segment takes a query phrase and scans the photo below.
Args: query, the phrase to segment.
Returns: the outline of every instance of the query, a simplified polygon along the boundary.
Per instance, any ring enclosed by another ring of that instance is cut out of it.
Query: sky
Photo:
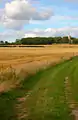
[[[16,39],[20,39],[24,37],[47,37],[64,36],[70,35],[73,37],[78,37],[78,0],[0,0],[0,40],[15,41]]]

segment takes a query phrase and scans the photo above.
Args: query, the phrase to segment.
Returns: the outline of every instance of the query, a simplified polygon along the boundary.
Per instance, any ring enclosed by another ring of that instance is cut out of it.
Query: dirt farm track
[[[2,47],[0,49],[0,69],[1,67],[6,68],[10,66],[11,66],[17,70],[15,71],[20,71],[22,68],[27,70],[28,71],[34,71],[32,70],[47,66],[49,64],[60,61],[60,60],[70,58],[68,57],[74,56],[78,54],[78,45],[50,45],[52,46],[36,47],[11,47],[13,48],[9,47],[6,48]]]

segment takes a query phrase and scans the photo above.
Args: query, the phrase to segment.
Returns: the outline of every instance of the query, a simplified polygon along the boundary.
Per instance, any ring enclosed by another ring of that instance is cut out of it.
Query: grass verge
[[[20,85],[13,89],[7,92],[4,92],[0,94],[0,119],[3,120],[71,120],[73,119],[72,116],[70,116],[71,111],[67,103],[65,95],[64,82],[65,77],[70,73],[71,69],[73,69],[74,65],[77,63],[78,57],[76,57],[70,60],[65,61],[52,67],[53,66],[51,66],[44,70],[42,70],[38,72],[34,75],[32,75],[20,82]],[[24,98],[26,99],[23,99]]]

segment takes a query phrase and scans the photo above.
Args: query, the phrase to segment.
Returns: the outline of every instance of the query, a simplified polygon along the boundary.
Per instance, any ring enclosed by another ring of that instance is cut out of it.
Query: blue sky
[[[70,32],[72,36],[77,37],[78,37],[77,31],[78,29],[78,4],[77,0],[0,0],[0,38],[6,40],[15,40],[16,38],[20,38],[26,36],[27,33],[29,37],[38,36],[42,36],[42,34],[43,32],[44,37],[45,36],[61,36],[61,34],[59,33],[63,32],[63,35],[68,35],[69,33]],[[36,33],[35,30],[35,29],[38,29]],[[46,30],[48,30],[50,31],[47,31],[47,35],[46,34]],[[10,32],[8,35],[8,31]],[[42,29],[42,33],[41,33],[41,31]],[[21,35],[18,34],[20,33]],[[56,31],[58,32],[55,32]],[[34,36],[31,36],[32,35]]]
[[[44,20],[44,22],[48,24],[43,24],[43,26],[39,24],[29,24],[28,26],[24,26],[24,28],[28,29],[32,29],[36,27],[41,28],[46,28],[50,27],[57,28],[64,27],[69,25],[70,26],[78,26],[78,19],[61,19],[61,16],[68,17],[66,16],[71,17],[78,17],[77,13],[78,15],[78,6],[77,2],[73,2],[70,0],[70,3],[68,0],[66,3],[66,0],[40,0],[38,5],[37,3],[36,5],[37,9],[39,7],[47,7],[45,8],[49,7],[47,8],[51,7],[49,8],[53,11],[54,15],[51,20],[46,22]],[[57,20],[57,15],[59,17]]]

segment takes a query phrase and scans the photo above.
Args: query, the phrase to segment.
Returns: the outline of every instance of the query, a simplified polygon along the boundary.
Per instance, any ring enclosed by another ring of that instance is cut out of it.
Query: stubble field
[[[30,72],[34,70],[48,65],[49,64],[57,62],[60,60],[69,58],[71,56],[77,55],[78,53],[78,46],[76,45],[54,45],[50,46],[38,47],[39,48],[35,47],[31,48],[32,47],[26,48],[19,47],[11,48],[0,48],[0,68],[6,68],[10,66],[11,66],[16,69],[17,72],[19,72],[22,68],[25,69],[25,70]]]
[[[61,61],[62,61],[78,54],[78,46],[76,45],[65,45],[61,44],[63,45],[55,45],[39,47],[15,47],[3,48],[5,47],[0,48],[0,80],[1,78],[0,83],[0,91],[5,91],[10,89],[11,88],[17,86],[15,85],[20,83],[18,82],[25,77],[26,77],[30,74],[32,74],[38,71],[40,70],[38,69],[43,69],[50,65],[50,64],[53,65],[60,62]]]

